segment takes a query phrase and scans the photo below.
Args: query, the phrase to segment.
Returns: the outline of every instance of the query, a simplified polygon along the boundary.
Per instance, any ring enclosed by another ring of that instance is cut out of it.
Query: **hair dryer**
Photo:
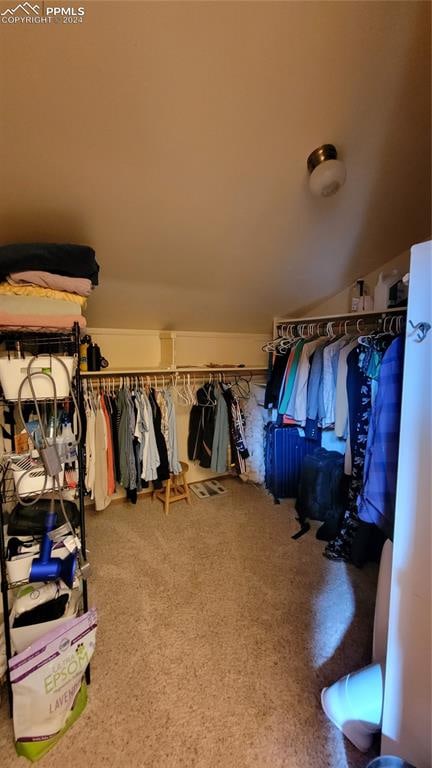
[[[52,581],[60,579],[70,588],[72,588],[77,564],[77,558],[76,553],[71,553],[64,559],[51,557],[52,546],[53,544],[49,534],[54,528],[56,523],[56,513],[50,511],[46,517],[45,531],[42,538],[39,558],[33,559],[30,572],[29,582],[41,582]]]

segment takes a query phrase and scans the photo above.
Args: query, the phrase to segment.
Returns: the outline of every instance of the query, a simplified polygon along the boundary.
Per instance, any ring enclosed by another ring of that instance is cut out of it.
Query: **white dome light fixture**
[[[307,167],[310,174],[309,185],[312,192],[315,196],[329,197],[335,194],[344,183],[346,178],[346,171],[344,163],[337,158],[337,151],[334,145],[330,144],[324,144],[312,152],[307,159]]]

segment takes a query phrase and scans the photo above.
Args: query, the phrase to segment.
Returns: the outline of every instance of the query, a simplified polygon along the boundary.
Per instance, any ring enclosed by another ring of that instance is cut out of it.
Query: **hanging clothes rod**
[[[337,334],[356,332],[360,335],[376,330],[384,332],[399,333],[403,331],[406,321],[407,308],[401,307],[381,311],[361,312],[301,318],[274,318],[273,331],[273,339],[269,340],[262,348],[265,352],[275,352],[279,345],[286,348],[287,342],[299,338],[309,338],[316,335],[326,335],[333,339]]]
[[[81,378],[117,377],[122,376],[142,376],[149,375],[156,376],[175,376],[178,374],[211,374],[228,373],[241,375],[245,373],[254,375],[265,374],[267,371],[267,366],[235,366],[231,367],[181,367],[173,369],[171,368],[135,368],[113,369],[104,369],[100,371],[93,371],[81,372]]]
[[[407,312],[407,307],[398,307],[396,308],[389,308],[385,310],[354,312],[346,312],[346,313],[315,316],[289,317],[279,316],[274,318],[274,325],[285,323],[293,323],[298,324],[315,322],[319,321],[323,322],[328,321],[341,321],[345,319],[353,320],[361,318],[365,319],[370,317],[372,319],[383,318],[386,316],[394,314],[403,314]]]

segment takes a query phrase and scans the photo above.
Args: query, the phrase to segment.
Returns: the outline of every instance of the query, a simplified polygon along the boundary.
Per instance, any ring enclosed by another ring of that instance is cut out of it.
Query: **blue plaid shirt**
[[[360,519],[369,523],[374,523],[383,530],[391,539],[393,532],[396,492],[402,388],[404,348],[404,338],[400,335],[389,346],[383,357],[379,377],[378,390],[372,410],[368,433],[368,437],[364,469],[363,489],[358,498],[358,514]]]

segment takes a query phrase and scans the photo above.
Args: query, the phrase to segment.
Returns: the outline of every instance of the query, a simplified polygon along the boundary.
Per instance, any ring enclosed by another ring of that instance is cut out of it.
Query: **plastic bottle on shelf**
[[[95,371],[100,371],[101,367],[101,353],[100,348],[98,344],[93,342],[89,344],[87,356],[88,356],[88,371],[92,372]]]
[[[96,370],[96,361],[95,350],[95,346],[92,341],[88,346],[87,353],[87,370],[91,372]]]
[[[85,372],[88,371],[88,347],[91,340],[90,336],[86,335],[81,339],[80,346],[80,370]]]
[[[398,269],[393,269],[390,273],[380,272],[374,291],[374,308],[378,311],[385,311],[389,306],[389,297],[391,288],[401,279],[402,275]]]
[[[369,294],[368,287],[363,279],[358,279],[355,284],[351,300],[351,311],[356,312],[371,311],[373,308],[373,299]]]

